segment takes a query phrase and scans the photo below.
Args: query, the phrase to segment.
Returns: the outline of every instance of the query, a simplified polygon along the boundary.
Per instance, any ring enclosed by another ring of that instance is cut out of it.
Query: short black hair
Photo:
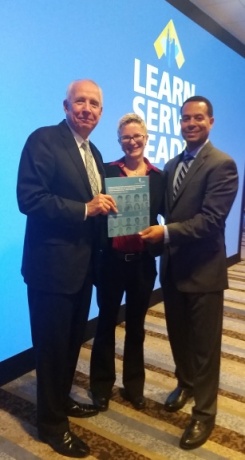
[[[212,104],[206,97],[202,96],[195,95],[195,96],[190,97],[184,101],[184,102],[181,108],[181,113],[182,115],[182,111],[185,104],[189,102],[203,102],[206,104],[209,117],[213,117],[213,108]]]

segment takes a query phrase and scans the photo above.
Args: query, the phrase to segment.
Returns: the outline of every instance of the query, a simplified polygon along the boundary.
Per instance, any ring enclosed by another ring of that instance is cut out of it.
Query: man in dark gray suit
[[[17,193],[19,208],[27,217],[22,266],[22,274],[27,285],[32,337],[36,358],[37,388],[37,426],[40,439],[51,445],[53,449],[61,454],[77,458],[89,455],[89,447],[69,430],[68,416],[89,417],[98,413],[93,405],[76,403],[69,395],[87,321],[91,299],[93,276],[93,252],[95,245],[96,218],[101,214],[107,214],[111,210],[116,211],[114,199],[100,192],[104,189],[104,172],[101,154],[88,137],[99,121],[102,111],[102,91],[92,80],[79,80],[70,84],[64,104],[66,119],[59,124],[38,129],[29,136],[22,152],[18,175]],[[98,192],[92,191],[92,185],[86,169],[87,154],[89,154],[92,166],[93,178]]]
[[[164,406],[167,411],[173,412],[182,408],[191,396],[195,397],[191,420],[180,441],[180,447],[184,449],[193,449],[203,444],[208,438],[214,426],[217,409],[217,398],[219,379],[222,328],[223,308],[223,290],[228,287],[225,242],[225,222],[237,192],[238,182],[237,169],[233,159],[213,146],[208,137],[214,122],[212,105],[209,100],[201,96],[193,96],[185,101],[181,110],[181,130],[186,143],[186,150],[167,163],[165,169],[168,182],[165,200],[165,225],[149,227],[141,233],[142,238],[150,242],[164,242],[160,276],[163,293],[168,333],[176,368],[177,387],[168,397]]]

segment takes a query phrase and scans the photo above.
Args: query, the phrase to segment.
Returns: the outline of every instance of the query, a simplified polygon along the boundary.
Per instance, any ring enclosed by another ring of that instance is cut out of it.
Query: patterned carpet
[[[245,460],[245,282],[245,260],[243,260],[229,269],[229,288],[225,294],[225,309],[223,331],[222,356],[219,395],[219,408],[215,428],[209,440],[200,448],[187,452],[183,451],[178,447],[179,439],[189,419],[191,411],[191,401],[179,412],[171,414],[164,411],[163,403],[168,393],[175,387],[174,368],[167,336],[163,306],[161,303],[149,309],[146,321],[145,359],[146,365],[146,379],[145,394],[148,406],[141,412],[134,410],[130,404],[121,398],[119,391],[121,384],[122,356],[124,333],[123,323],[117,327],[117,342],[116,355],[117,379],[108,411],[90,419],[71,419],[71,429],[90,445],[91,453],[87,460],[192,460],[196,459],[215,460],[229,459],[234,460]],[[38,441],[35,424],[35,372],[33,371],[0,388],[0,460],[56,460],[64,458],[53,451],[49,446]],[[74,384],[74,396],[77,400],[89,402],[88,389],[88,374],[91,345],[91,340],[82,347]]]

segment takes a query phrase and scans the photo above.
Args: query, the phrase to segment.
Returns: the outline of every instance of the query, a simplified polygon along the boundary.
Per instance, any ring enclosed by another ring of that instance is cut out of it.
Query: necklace
[[[128,176],[144,176],[146,172],[146,167],[145,163],[144,163],[140,165],[140,166],[133,170],[134,169],[129,169],[125,164],[125,168]]]

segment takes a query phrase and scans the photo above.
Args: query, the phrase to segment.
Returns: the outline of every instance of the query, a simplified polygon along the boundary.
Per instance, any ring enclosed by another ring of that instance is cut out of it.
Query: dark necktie
[[[93,162],[93,158],[89,145],[88,141],[84,141],[81,145],[85,153],[85,159],[86,169],[91,187],[93,195],[94,196],[98,194],[99,192],[98,188],[98,184],[95,173]]]
[[[175,181],[175,184],[173,190],[173,199],[175,199],[177,195],[177,193],[183,180],[185,177],[189,169],[191,164],[192,164],[192,160],[194,160],[194,157],[188,154],[187,153],[184,157],[184,159],[182,165]]]

